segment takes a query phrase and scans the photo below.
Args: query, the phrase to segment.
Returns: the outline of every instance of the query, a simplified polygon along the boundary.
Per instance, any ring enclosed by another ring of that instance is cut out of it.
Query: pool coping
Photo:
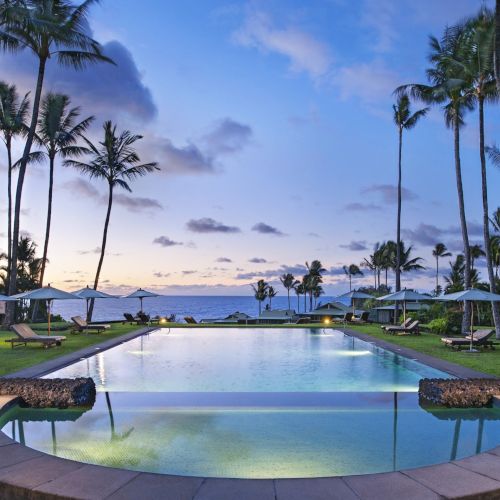
[[[146,499],[161,498],[167,500],[231,500],[235,499],[284,500],[300,500],[311,497],[317,500],[338,499],[347,500],[354,499],[427,498],[500,498],[500,447],[466,458],[429,466],[392,472],[347,476],[295,479],[235,479],[180,476],[132,471],[82,463],[53,456],[35,450],[14,441],[0,431],[0,498],[52,499],[57,498],[128,499],[137,498]],[[32,377],[40,376],[94,354],[97,346],[102,351],[157,329],[153,328],[144,328],[88,348],[58,358],[58,364],[53,360],[8,375]],[[485,375],[466,368],[457,371],[457,365],[422,354],[407,348],[400,348],[389,343],[349,329],[338,329],[344,333],[455,375],[465,377]],[[4,411],[17,402],[15,397],[0,398],[0,412]]]

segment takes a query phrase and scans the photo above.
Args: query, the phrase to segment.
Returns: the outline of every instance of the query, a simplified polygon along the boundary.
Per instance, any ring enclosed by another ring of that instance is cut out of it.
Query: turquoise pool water
[[[338,332],[319,333],[306,330],[208,330],[161,331],[139,338],[55,372],[49,376],[93,376],[98,386],[98,397],[92,410],[39,410],[14,408],[0,417],[0,426],[5,433],[30,447],[55,455],[84,462],[143,471],[199,476],[252,478],[313,477],[381,472],[432,464],[460,458],[494,447],[500,443],[500,411],[495,409],[453,410],[420,407],[416,390],[420,377],[442,377],[446,375],[414,361],[400,357]]]

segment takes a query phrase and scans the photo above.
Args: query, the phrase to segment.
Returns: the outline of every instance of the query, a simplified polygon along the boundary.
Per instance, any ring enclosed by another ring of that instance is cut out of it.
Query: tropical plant
[[[267,295],[269,299],[269,309],[272,310],[272,300],[276,295],[277,297],[278,292],[279,291],[275,290],[273,286],[270,285],[268,286]]]
[[[30,124],[26,136],[26,140],[20,164],[16,191],[12,237],[12,247],[9,290],[9,294],[15,293],[17,266],[17,243],[19,238],[22,191],[29,157],[35,136],[46,67],[49,60],[56,60],[60,65],[79,70],[91,63],[103,61],[113,62],[102,54],[100,45],[88,35],[88,24],[87,17],[89,10],[99,0],[86,0],[78,6],[67,0],[37,0],[5,1],[0,4],[0,47],[6,51],[17,52],[25,49],[35,56],[38,64],[37,78],[33,100]],[[6,319],[6,324],[12,321],[12,310],[10,307]]]
[[[39,286],[43,286],[44,277],[48,251],[51,224],[55,159],[58,155],[66,159],[90,153],[88,149],[77,145],[79,139],[94,119],[92,116],[81,121],[77,121],[81,110],[77,107],[69,109],[70,103],[70,98],[62,94],[49,93],[42,100],[36,140],[45,148],[49,163],[49,182],[46,227]]]
[[[363,276],[363,272],[361,270],[358,266],[354,264],[350,264],[349,266],[344,265],[343,268],[345,275],[348,276],[349,282],[349,286],[350,292],[352,289],[352,277],[355,276]]]
[[[259,312],[259,317],[261,314],[261,305],[263,301],[267,299],[269,286],[268,283],[264,280],[262,279],[258,280],[258,281],[256,285],[251,285],[252,288],[254,292],[254,296],[255,298],[258,302]]]
[[[494,52],[495,58],[495,74],[497,89],[500,94],[500,0],[496,0],[495,19],[495,48]]]
[[[410,106],[410,99],[406,93],[400,92],[397,97],[397,102],[393,107],[393,120],[398,129],[398,172],[397,195],[397,226],[396,249],[396,273],[395,286],[397,292],[401,289],[400,265],[401,220],[402,200],[402,157],[403,131],[410,130],[415,127],[419,120],[427,114],[429,110],[428,106],[413,113],[412,114]]]
[[[288,309],[290,310],[291,309],[290,300],[290,290],[295,289],[296,286],[300,283],[299,281],[295,279],[294,275],[290,273],[286,273],[286,274],[281,275],[280,280],[283,286],[287,291],[288,305]]]
[[[480,258],[486,256],[486,254],[481,245],[477,244],[475,244],[470,246],[471,258],[471,269],[475,269],[475,262]]]
[[[30,103],[27,93],[21,100],[19,96],[15,85],[9,85],[4,82],[0,82],[0,129],[7,154],[7,171],[8,175],[7,184],[7,242],[8,247],[7,254],[7,269],[6,278],[8,286],[8,277],[10,270],[12,246],[12,174],[14,166],[12,155],[12,141],[18,136],[25,134],[27,129],[26,122]]]
[[[95,145],[87,138],[82,137],[88,148],[91,159],[90,163],[69,159],[65,160],[64,165],[75,168],[92,179],[101,179],[106,181],[108,185],[108,204],[104,226],[100,257],[94,281],[94,289],[97,289],[106,249],[107,237],[113,200],[114,187],[122,188],[131,193],[129,182],[158,170],[157,162],[142,163],[134,147],[135,143],[143,137],[139,135],[133,135],[128,129],[117,135],[116,126],[110,121],[106,121],[103,126],[104,134],[103,141]],[[93,305],[93,300],[91,300],[88,316],[88,321],[92,319]]]
[[[309,295],[309,310],[312,311],[313,307],[313,301],[314,291],[316,287],[322,283],[322,274],[327,271],[322,265],[319,260],[313,260],[310,264],[306,261],[306,266],[308,273],[304,278],[303,283],[306,291]]]
[[[298,281],[297,280],[297,284],[294,286],[294,290],[296,294],[297,298],[297,312],[300,312],[300,296],[304,294],[304,288],[302,283]]]
[[[317,306],[317,301],[325,292],[322,286],[318,284],[313,290],[314,304],[315,309]]]
[[[447,284],[445,288],[445,293],[452,293],[464,290],[465,286],[465,259],[462,254],[458,254],[453,262],[450,262],[450,271],[448,275],[444,277]],[[471,272],[471,283],[475,288],[479,282],[477,270],[473,269]]]
[[[490,249],[492,260],[493,265],[495,270],[495,277],[498,281],[498,273],[500,265],[500,235],[494,235],[490,237]]]
[[[462,78],[462,70],[454,62],[459,56],[461,49],[461,43],[465,30],[464,24],[446,28],[441,40],[430,36],[430,50],[429,59],[432,66],[426,72],[431,85],[419,84],[402,85],[396,92],[406,93],[412,97],[429,104],[442,105],[444,113],[445,125],[453,130],[453,139],[455,172],[464,258],[464,279],[466,289],[471,287],[471,261],[464,198],[460,149],[460,131],[464,124],[464,112],[474,109],[474,100],[467,92],[467,86]],[[467,301],[463,316],[462,330],[467,332],[470,328],[470,305]]]
[[[436,260],[436,286],[435,293],[436,291],[436,296],[439,295],[440,288],[439,281],[439,258],[449,257],[453,255],[448,251],[446,246],[442,243],[437,243],[433,249],[432,254]]]
[[[490,217],[490,222],[493,227],[493,228],[496,233],[500,233],[500,207],[493,212],[491,219]],[[498,153],[499,155],[499,167],[500,165],[500,153]]]

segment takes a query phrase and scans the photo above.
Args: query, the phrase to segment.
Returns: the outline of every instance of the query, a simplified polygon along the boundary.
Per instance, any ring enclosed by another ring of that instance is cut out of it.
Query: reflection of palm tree
[[[478,422],[478,430],[476,446],[476,454],[478,454],[481,452],[482,444],[482,439],[484,427],[484,418],[480,415]]]
[[[394,400],[393,423],[393,470],[396,471],[397,444],[397,429],[398,407],[398,393],[394,391]]]
[[[455,428],[453,438],[452,450],[451,452],[450,461],[456,459],[457,455],[458,444],[460,432],[461,424],[461,419],[462,418],[458,417],[455,423]]]
[[[133,431],[134,431],[134,427],[132,427],[127,431],[121,434],[115,432],[115,423],[109,392],[106,390],[105,395],[106,401],[110,423],[111,435],[111,441],[122,441],[128,438]]]

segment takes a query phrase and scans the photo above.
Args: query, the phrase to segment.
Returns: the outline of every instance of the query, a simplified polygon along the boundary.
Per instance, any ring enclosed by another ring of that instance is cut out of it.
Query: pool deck
[[[324,478],[259,480],[187,477],[138,472],[86,464],[51,456],[19,444],[0,432],[0,499],[53,499],[60,498],[97,499],[112,499],[219,500],[361,500],[414,499],[500,499],[500,446],[487,452],[457,461],[396,472]],[[142,329],[62,357],[15,373],[8,376],[37,377],[104,350],[141,335],[151,332],[157,328]],[[481,373],[391,344],[351,330],[345,330],[346,334],[354,336],[401,355],[406,356],[460,377],[485,377]],[[0,412],[16,403],[16,397],[0,397]]]

